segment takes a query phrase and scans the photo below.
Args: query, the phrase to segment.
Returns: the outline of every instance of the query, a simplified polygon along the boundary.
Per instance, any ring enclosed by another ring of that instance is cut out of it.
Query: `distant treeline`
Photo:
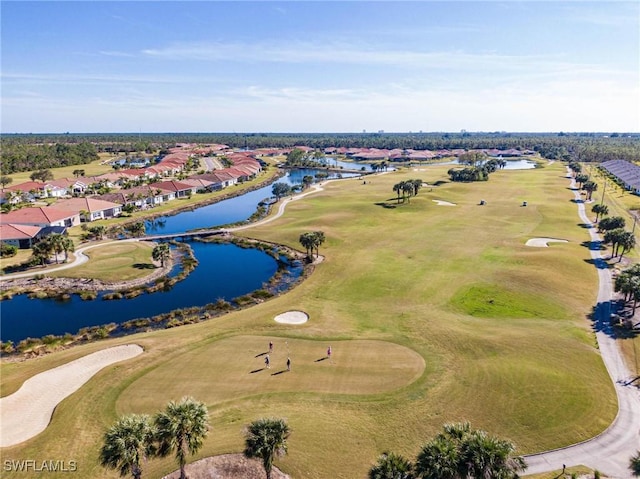
[[[97,152],[96,144],[86,141],[76,143],[61,141],[51,144],[35,141],[27,141],[23,138],[2,136],[2,149],[0,165],[0,174],[5,175],[24,171],[41,170],[63,166],[87,164],[99,158]]]
[[[2,172],[7,173],[49,167],[53,165],[34,164],[25,160],[31,150],[26,146],[36,146],[44,151],[49,150],[49,155],[39,153],[38,157],[54,162],[54,158],[65,159],[59,155],[50,154],[63,145],[72,146],[82,151],[93,145],[95,152],[126,153],[162,152],[179,143],[212,143],[225,144],[235,148],[289,148],[300,144],[319,149],[330,147],[432,150],[461,148],[466,149],[528,149],[536,151],[546,158],[579,161],[596,162],[618,159],[640,162],[640,133],[507,133],[503,132],[487,133],[461,132],[457,133],[251,133],[203,133],[67,134],[25,134],[3,135]],[[12,158],[5,167],[5,157]]]

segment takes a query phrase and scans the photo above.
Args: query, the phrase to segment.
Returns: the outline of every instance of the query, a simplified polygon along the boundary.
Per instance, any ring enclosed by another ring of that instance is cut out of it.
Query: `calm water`
[[[215,227],[247,220],[256,210],[258,203],[272,196],[272,184],[257,190],[190,211],[182,212],[172,216],[159,217],[153,222],[147,220],[146,225],[147,234],[171,234],[185,232],[190,230]],[[277,181],[286,183],[292,186],[301,184],[304,176],[313,176],[321,170],[311,169],[300,169],[291,171]],[[328,178],[337,178],[339,173],[330,173]],[[353,177],[359,175],[343,173],[343,177]]]
[[[527,159],[511,160],[505,159],[507,163],[503,170],[515,170],[532,169],[536,167],[536,162]],[[433,165],[459,165],[458,159],[452,161],[443,163],[436,163]]]
[[[76,333],[81,327],[101,325],[113,322],[120,323],[136,318],[149,317],[176,309],[213,303],[220,298],[230,300],[258,289],[275,274],[278,262],[264,252],[253,249],[245,249],[229,244],[215,244],[192,242],[191,246],[199,262],[198,267],[182,281],[177,283],[170,291],[142,295],[135,298],[106,301],[99,298],[93,301],[84,301],[74,294],[69,301],[62,302],[51,299],[42,300],[30,299],[25,295],[20,295],[1,303],[2,313],[2,326],[1,335],[3,341],[11,340],[15,343],[27,337],[41,337],[48,334]]]

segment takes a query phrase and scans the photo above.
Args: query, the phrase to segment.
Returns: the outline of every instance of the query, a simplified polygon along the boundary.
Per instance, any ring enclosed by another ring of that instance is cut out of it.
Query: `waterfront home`
[[[120,215],[122,211],[122,206],[123,205],[90,197],[80,197],[67,199],[56,202],[55,207],[64,210],[76,212],[80,215],[81,221],[88,222],[116,217]]]
[[[0,224],[14,224],[38,226],[43,228],[49,226],[60,226],[69,227],[81,224],[80,216],[78,211],[72,211],[51,207],[28,207],[0,214]]]

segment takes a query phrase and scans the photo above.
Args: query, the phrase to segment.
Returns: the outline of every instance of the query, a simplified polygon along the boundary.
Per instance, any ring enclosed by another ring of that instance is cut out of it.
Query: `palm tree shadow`
[[[376,202],[378,203],[373,203],[377,206],[382,206],[383,208],[392,209],[396,208],[396,206],[395,204],[391,204],[387,202]]]
[[[156,266],[152,264],[148,263],[136,263],[132,265],[132,266],[137,269],[156,269]]]
[[[250,371],[250,375],[251,374],[257,373],[266,369],[267,368],[261,368],[257,369]]]
[[[287,372],[287,370],[285,369],[283,370],[281,370],[277,372],[270,374],[273,376],[282,374]]]
[[[606,246],[601,242],[603,241],[583,241],[580,245],[593,251],[599,251],[606,250]]]
[[[589,264],[593,265],[598,269],[610,269],[614,268],[614,265],[608,263],[604,260],[599,258],[600,259],[585,259],[584,261]]]

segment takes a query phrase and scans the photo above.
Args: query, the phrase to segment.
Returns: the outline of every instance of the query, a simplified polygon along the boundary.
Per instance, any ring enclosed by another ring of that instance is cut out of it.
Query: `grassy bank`
[[[487,183],[453,184],[424,189],[408,204],[394,205],[393,184],[413,177],[432,183],[446,179],[447,166],[385,174],[362,180],[342,180],[325,184],[325,190],[289,204],[285,215],[273,222],[242,232],[253,237],[301,248],[297,241],[302,231],[323,230],[327,239],[319,252],[326,257],[307,281],[281,297],[207,322],[86,345],[25,363],[1,363],[2,395],[9,394],[31,375],[106,346],[134,342],[145,346],[144,356],[104,369],[82,389],[59,405],[47,430],[27,443],[3,450],[5,459],[49,458],[77,460],[82,477],[117,477],[96,464],[102,434],[120,413],[153,411],[168,401],[189,393],[206,402],[211,412],[212,431],[198,457],[242,450],[244,425],[258,417],[273,415],[286,417],[293,430],[288,457],[277,465],[296,478],[362,478],[379,453],[387,449],[410,456],[447,421],[470,420],[473,426],[516,441],[520,453],[533,452],[587,439],[603,430],[615,417],[616,405],[612,386],[598,353],[587,316],[596,297],[597,277],[583,242],[588,239],[578,217],[562,164],[556,164],[536,170],[495,172]],[[293,362],[293,371],[278,375],[264,374],[259,356],[271,339],[275,344],[273,372],[281,371],[287,346]],[[273,316],[291,309],[307,311],[310,321],[297,327],[274,323]],[[171,459],[149,461],[144,467],[147,477],[158,477],[176,468]],[[569,240],[544,249],[524,246],[531,237],[551,237]],[[331,343],[335,364],[318,361]],[[457,206],[438,206],[433,200],[452,202]]]

